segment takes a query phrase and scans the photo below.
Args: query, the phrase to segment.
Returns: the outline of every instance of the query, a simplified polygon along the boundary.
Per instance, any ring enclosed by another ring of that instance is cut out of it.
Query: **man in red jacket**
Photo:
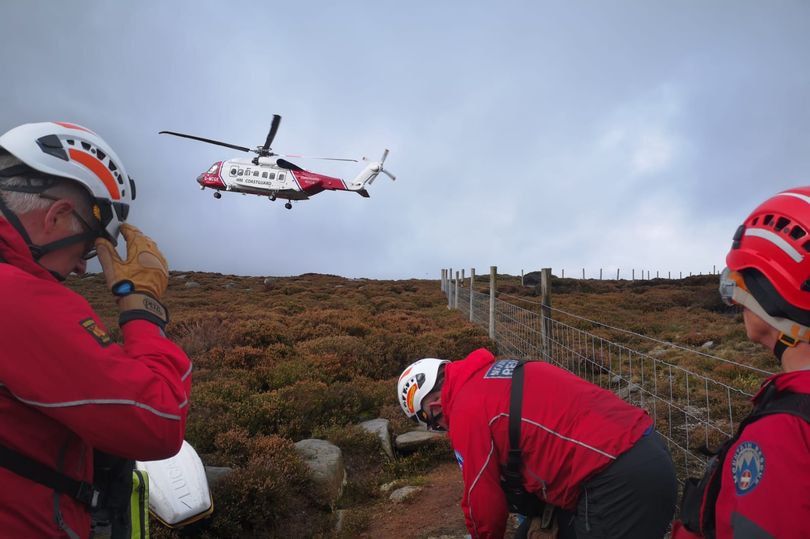
[[[568,372],[544,362],[528,362],[523,366],[524,376],[520,436],[523,488],[540,500],[563,510],[560,525],[564,530],[563,537],[612,539],[652,539],[664,537],[675,507],[676,484],[673,466],[668,450],[653,428],[652,420],[646,412],[626,403],[614,395]],[[507,500],[501,485],[509,451],[510,392],[516,360],[496,360],[487,349],[479,349],[463,360],[454,362],[429,358],[418,361],[403,371],[398,384],[399,402],[407,415],[430,427],[447,429],[464,478],[463,508],[468,530],[473,538],[503,537],[508,510]]]
[[[125,459],[154,460],[170,457],[180,449],[183,440],[191,381],[191,364],[182,350],[163,336],[168,314],[159,301],[168,283],[167,263],[155,244],[134,227],[124,224],[136,189],[117,156],[102,138],[89,130],[71,123],[25,124],[0,135],[0,365],[0,537],[86,539],[90,534],[90,510],[107,499],[108,492],[94,488],[94,450]],[[70,272],[82,273],[97,251],[107,283],[118,302],[123,345],[114,343],[88,302],[61,283]],[[123,261],[114,249],[120,230],[127,242],[128,258]]]
[[[788,190],[771,197],[755,209],[738,228],[726,259],[727,267],[721,277],[720,292],[725,302],[743,307],[743,318],[748,338],[773,352],[783,371],[765,380],[754,399],[754,414],[773,406],[786,396],[803,398],[804,418],[793,413],[772,413],[747,422],[724,453],[724,458],[715,460],[719,466],[714,473],[721,483],[716,497],[697,491],[701,497],[700,530],[691,533],[676,522],[673,538],[712,537],[719,539],[796,539],[810,537],[810,432],[810,272],[810,186]]]

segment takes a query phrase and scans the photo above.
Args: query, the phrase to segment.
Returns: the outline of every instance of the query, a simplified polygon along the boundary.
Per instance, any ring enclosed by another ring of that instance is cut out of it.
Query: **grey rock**
[[[625,400],[629,398],[632,394],[640,392],[641,388],[637,385],[632,383],[628,385],[619,389],[616,393],[616,395]]]
[[[313,439],[305,439],[294,444],[296,449],[310,469],[314,482],[323,488],[330,506],[334,506],[341,496],[347,480],[347,475],[341,449],[325,440]]]
[[[229,281],[225,283],[224,288],[227,289],[232,289],[237,287],[238,286],[237,283],[236,283],[232,281]]]
[[[225,467],[205,466],[205,470],[206,476],[209,486],[214,484],[220,481],[225,477],[231,473],[232,473],[233,469],[229,467]]]
[[[344,509],[335,511],[335,525],[334,529],[335,533],[339,535],[342,530],[344,523],[345,516],[347,511]]]
[[[700,347],[703,349],[710,349],[714,347],[715,345],[714,341],[710,341],[712,340],[706,342]]]
[[[383,418],[379,418],[371,420],[365,421],[358,425],[369,433],[377,434],[381,441],[382,447],[388,457],[393,459],[394,455],[392,447],[388,420]]]
[[[187,281],[184,286],[186,288],[199,288],[201,285],[198,283],[194,281]]]
[[[393,489],[397,484],[398,481],[395,480],[385,484],[381,485],[380,490],[383,493],[387,493]]]
[[[398,489],[391,493],[389,497],[390,500],[396,503],[400,503],[404,501],[417,493],[422,490],[421,487],[411,486],[405,486]]]
[[[444,437],[444,434],[436,432],[420,430],[415,430],[404,433],[396,437],[395,444],[396,448],[401,451],[410,451]]]
[[[176,275],[175,278],[180,280],[184,280],[189,276],[186,274],[178,274],[180,275]]]
[[[268,277],[263,280],[263,284],[267,286],[268,285],[272,285],[276,279],[275,277]]]

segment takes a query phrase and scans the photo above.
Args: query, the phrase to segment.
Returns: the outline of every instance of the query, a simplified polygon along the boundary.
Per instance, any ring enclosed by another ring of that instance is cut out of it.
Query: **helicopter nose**
[[[204,183],[205,174],[203,173],[198,176],[196,180],[198,184],[203,185]]]

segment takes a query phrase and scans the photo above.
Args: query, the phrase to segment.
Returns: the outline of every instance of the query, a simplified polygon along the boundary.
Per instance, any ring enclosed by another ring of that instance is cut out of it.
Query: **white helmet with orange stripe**
[[[92,211],[99,224],[98,234],[116,244],[121,223],[125,222],[129,212],[129,207],[136,195],[134,181],[128,176],[120,160],[112,149],[100,136],[88,129],[78,125],[64,122],[28,123],[14,128],[0,136],[0,147],[24,163],[19,170],[8,170],[0,171],[7,177],[34,172],[46,177],[57,177],[72,180],[84,186],[94,201]],[[16,189],[34,193],[34,188],[30,190]]]
[[[426,358],[417,361],[405,369],[399,378],[397,390],[398,400],[406,416],[428,426],[432,426],[430,419],[422,409],[422,401],[431,392],[440,388],[439,377],[440,367],[450,361],[432,358]]]

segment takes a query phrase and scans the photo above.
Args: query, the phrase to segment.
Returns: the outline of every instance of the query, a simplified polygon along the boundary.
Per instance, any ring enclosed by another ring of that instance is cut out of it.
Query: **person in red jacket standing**
[[[85,539],[91,534],[90,511],[112,499],[94,476],[94,455],[102,453],[124,459],[151,460],[167,458],[178,452],[183,441],[191,382],[191,363],[183,351],[163,335],[168,313],[160,301],[168,282],[167,263],[155,244],[136,228],[125,223],[136,189],[118,157],[105,141],[90,130],[71,123],[47,122],[21,125],[0,136],[0,408],[0,533],[4,537]],[[87,301],[61,283],[70,272],[83,273],[89,259],[98,254],[108,286],[117,299],[123,345],[115,344]],[[126,240],[128,257],[121,260],[115,249],[120,232]]]
[[[708,489],[694,493],[703,499],[693,506],[700,507],[700,515],[689,516],[683,513],[684,520],[693,523],[691,532],[677,521],[673,538],[712,537],[719,539],[796,539],[810,537],[810,503],[806,500],[810,487],[810,302],[810,186],[786,190],[768,199],[755,209],[738,228],[726,259],[727,267],[721,275],[720,294],[726,303],[741,306],[748,339],[772,350],[783,371],[766,379],[753,400],[757,420],[743,421],[742,428],[725,448],[722,459],[714,459],[715,468],[707,470],[707,479],[716,473],[720,489],[715,495]],[[786,396],[805,402],[791,412],[758,414],[770,410]]]
[[[677,486],[672,461],[666,446],[654,430],[652,420],[644,410],[629,405],[615,395],[564,370],[544,362],[525,362],[520,435],[523,489],[538,500],[564,510],[558,518],[563,537],[614,539],[652,539],[664,537],[674,512]],[[465,481],[462,505],[469,533],[474,538],[503,537],[508,513],[507,499],[502,486],[509,449],[510,393],[516,360],[498,360],[486,349],[478,349],[463,360],[454,362],[430,358],[417,361],[404,371],[398,382],[398,399],[406,415],[432,428],[447,429]]]

